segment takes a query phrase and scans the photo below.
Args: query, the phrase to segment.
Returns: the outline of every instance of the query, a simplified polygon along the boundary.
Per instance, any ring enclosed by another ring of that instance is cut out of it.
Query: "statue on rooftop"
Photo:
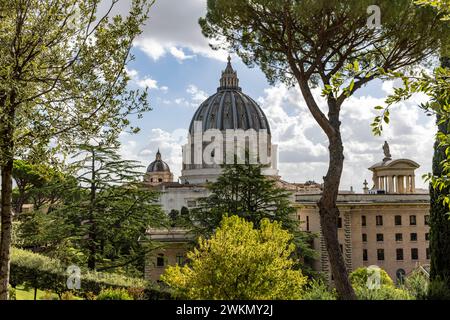
[[[383,147],[384,154],[385,158],[384,157],[383,161],[387,161],[392,159],[390,151],[389,144],[385,140]]]

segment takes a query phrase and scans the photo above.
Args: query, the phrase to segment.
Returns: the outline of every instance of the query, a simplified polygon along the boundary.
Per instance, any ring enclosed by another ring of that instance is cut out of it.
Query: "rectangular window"
[[[343,252],[343,245],[342,244],[338,245],[340,246],[340,250],[342,254]]]
[[[430,257],[430,248],[426,248],[426,259],[428,259],[429,261]]]
[[[410,215],[410,225],[414,225],[418,224],[416,222],[416,215]]]
[[[429,241],[429,233],[425,233],[425,240],[428,241]]]
[[[158,254],[156,264],[157,267],[164,267],[164,255],[162,254]]]
[[[399,260],[403,260],[403,249],[396,249],[396,259]]]
[[[414,260],[418,260],[418,249],[416,248],[412,248],[411,251],[411,259]]]
[[[306,216],[306,230],[309,231],[310,231],[309,218],[309,216]]]
[[[377,249],[377,258],[379,261],[383,261],[384,259],[384,249]]]
[[[395,225],[398,226],[402,225],[402,217],[400,215],[396,215],[395,218]]]
[[[367,242],[367,235],[368,234],[364,233],[362,235],[362,240],[363,242]]]
[[[411,233],[410,236],[410,241],[417,241],[417,233]]]
[[[384,237],[383,234],[378,233],[380,234],[376,234],[376,240],[377,242],[381,242],[384,241]]]
[[[368,254],[367,249],[363,249],[363,261],[368,261]]]
[[[367,216],[363,215],[361,217],[361,226],[366,226],[366,217]]]
[[[429,225],[429,221],[430,217],[429,215],[425,215],[424,218],[424,223],[425,225]]]
[[[184,264],[184,256],[180,254],[179,253],[176,257],[177,264],[181,266],[182,265]]]
[[[376,218],[376,225],[378,226],[382,226],[383,224],[383,217],[381,215],[377,215]]]
[[[395,236],[395,241],[399,241],[398,242],[403,240],[402,237],[402,233],[396,233]]]
[[[338,228],[342,228],[342,218],[339,217],[338,220]]]

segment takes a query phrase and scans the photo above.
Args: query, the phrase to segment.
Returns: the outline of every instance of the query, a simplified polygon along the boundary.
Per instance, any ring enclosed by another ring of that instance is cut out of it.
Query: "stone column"
[[[415,175],[412,175],[411,178],[412,179],[411,182],[411,192],[414,193],[415,193]]]
[[[388,192],[390,193],[394,193],[394,179],[392,175],[391,175],[388,177],[389,181],[389,188]]]
[[[401,176],[401,187],[402,189],[401,193],[406,193],[406,176],[402,175],[404,176]]]
[[[395,177],[395,192],[398,193],[399,193],[399,178],[397,174]]]

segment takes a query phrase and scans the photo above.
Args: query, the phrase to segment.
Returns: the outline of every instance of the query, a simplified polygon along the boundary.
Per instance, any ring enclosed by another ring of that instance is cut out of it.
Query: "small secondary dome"
[[[151,163],[150,164],[147,169],[147,173],[156,172],[170,172],[170,169],[166,162],[164,162],[161,158],[161,154],[159,150],[159,148],[156,154],[156,159]]]

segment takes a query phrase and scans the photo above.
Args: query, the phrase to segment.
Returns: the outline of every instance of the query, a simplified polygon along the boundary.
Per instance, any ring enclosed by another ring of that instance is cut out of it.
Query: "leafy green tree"
[[[339,245],[337,234],[337,221],[339,213],[336,203],[344,160],[340,114],[350,96],[372,80],[383,76],[379,69],[395,71],[415,64],[434,53],[439,48],[443,27],[433,10],[418,8],[411,0],[376,1],[382,14],[382,28],[368,27],[370,16],[366,11],[373,1],[350,0],[346,1],[330,0],[313,1],[279,0],[209,0],[206,16],[199,21],[204,34],[220,43],[214,47],[232,47],[247,65],[259,65],[271,83],[281,81],[289,85],[297,84],[314,119],[328,138],[330,155],[328,170],[325,176],[322,196],[318,203],[321,225],[333,276],[339,296],[344,299],[356,299],[348,278],[348,274]],[[328,110],[323,110],[314,96],[311,88],[321,86]]]
[[[30,192],[32,188],[38,188],[42,186],[45,182],[45,173],[43,166],[34,165],[26,161],[22,160],[15,160],[13,164],[13,177],[16,183],[17,187],[17,196],[14,202],[14,208],[16,213],[21,213],[23,205],[26,201],[30,199]]]
[[[198,207],[192,210],[190,214],[192,223],[191,227],[197,235],[207,236],[212,234],[220,224],[224,214],[232,214],[251,222],[258,228],[263,218],[280,222],[282,227],[294,235],[294,243],[296,244],[298,256],[307,259],[315,257],[315,252],[310,246],[312,236],[308,233],[299,231],[300,224],[296,218],[296,210],[291,201],[292,194],[284,189],[277,186],[275,179],[262,175],[262,165],[242,164],[224,165],[222,174],[218,177],[217,181],[208,185],[210,196],[200,199]]]
[[[118,146],[92,145],[83,144],[79,147],[81,151],[73,157],[81,159],[72,164],[80,169],[78,179],[81,188],[85,190],[80,201],[69,204],[59,210],[58,214],[66,217],[74,227],[71,233],[78,236],[78,244],[87,257],[87,267],[96,270],[98,262],[101,262],[101,269],[118,268],[143,257],[142,248],[139,242],[139,238],[145,235],[146,229],[150,226],[158,226],[167,223],[166,216],[157,203],[158,197],[157,193],[145,187],[140,181],[142,174],[136,161],[123,160],[118,153]]]
[[[295,248],[291,242],[293,236],[281,228],[281,224],[277,222],[272,223],[266,218],[259,223],[259,229],[255,229],[252,223],[236,216],[223,218],[220,226],[209,240],[200,237],[198,247],[187,255],[190,262],[182,268],[178,265],[168,267],[161,278],[166,283],[171,286],[179,297],[190,299],[223,299],[227,300],[258,299],[300,299],[303,286],[306,282],[306,277],[302,275],[301,271],[292,269],[295,263],[290,257]]]
[[[448,156],[449,145],[447,142],[450,135],[450,119],[448,115],[444,115],[437,113],[437,120],[438,131],[434,147],[434,152],[432,166],[432,172],[429,177],[431,181],[430,186],[430,217],[429,221],[430,229],[430,238],[429,242],[430,258],[430,281],[441,281],[446,287],[448,292],[450,292],[450,218],[448,214],[449,206],[450,185],[447,181],[448,167],[450,160]],[[448,113],[447,108],[450,107],[450,82],[447,77],[448,84],[445,93],[440,92],[440,97],[436,102]],[[450,76],[450,57],[443,57],[441,67],[446,69],[446,73]],[[437,287],[429,287],[431,291]],[[450,295],[447,295],[446,299],[450,299]],[[429,293],[435,296],[434,292]]]
[[[148,109],[146,93],[127,89],[129,79],[125,67],[132,57],[130,53],[133,41],[139,35],[141,26],[147,18],[148,10],[153,1],[131,0],[129,14],[112,16],[111,11],[118,1],[111,1],[104,14],[97,11],[102,0],[89,0],[85,1],[71,0],[54,1],[46,0],[0,0],[0,149],[1,191],[0,284],[0,299],[6,300],[8,295],[7,287],[9,276],[10,249],[12,228],[12,176],[14,160],[36,145],[47,145],[51,142],[53,152],[67,152],[74,142],[92,137],[117,135],[122,129],[129,127],[128,114],[140,114]]]
[[[14,208],[16,213],[21,213],[24,202],[33,204],[34,210],[39,210],[45,205],[47,210],[51,210],[52,206],[61,201],[67,201],[72,194],[72,192],[77,185],[76,179],[71,174],[62,172],[55,168],[55,164],[52,165],[43,163],[36,164],[26,160],[14,160],[13,177],[17,186],[17,192],[13,199]]]

